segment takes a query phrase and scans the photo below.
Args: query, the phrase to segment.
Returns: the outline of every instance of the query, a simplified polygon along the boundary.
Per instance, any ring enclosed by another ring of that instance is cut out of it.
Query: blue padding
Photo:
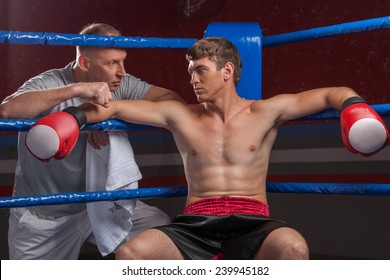
[[[229,40],[238,48],[242,61],[242,76],[237,88],[237,92],[242,98],[258,100],[262,98],[262,35],[260,27],[258,23],[242,23],[220,22],[210,23],[205,32],[204,37],[212,37],[212,36],[225,38]]]
[[[365,20],[322,27],[287,33],[263,37],[263,47],[271,47],[291,43],[314,39],[318,39],[328,37],[339,35],[346,35],[348,34],[374,30],[379,29],[390,28],[390,17],[386,16],[388,17],[377,18]]]

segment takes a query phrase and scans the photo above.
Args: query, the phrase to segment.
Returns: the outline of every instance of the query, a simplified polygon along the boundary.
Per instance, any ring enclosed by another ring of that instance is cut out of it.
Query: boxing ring
[[[390,28],[390,17],[383,17],[316,28],[270,36],[262,36],[260,26],[256,23],[210,23],[205,32],[205,37],[215,36],[229,38],[238,48],[243,61],[243,75],[237,89],[241,97],[249,99],[261,99],[262,65],[262,48],[303,41],[381,29]],[[198,40],[189,38],[127,37],[97,36],[74,34],[42,33],[4,31],[0,31],[0,44],[28,44],[78,46],[96,46],[130,48],[188,48]],[[124,199],[167,197],[178,197],[187,195],[187,186],[165,186],[130,190],[105,191],[51,194],[31,196],[5,197],[0,197],[0,208],[24,207],[29,206],[93,202],[98,201],[112,201]],[[324,183],[267,182],[267,192],[284,193],[342,194],[355,195],[390,196],[390,184]],[[114,120],[108,120],[100,123],[86,125],[82,130],[91,131],[101,130],[110,131],[150,130],[156,128],[149,126],[132,124]],[[19,132],[29,130],[36,120],[28,119],[0,119],[0,132]],[[294,121],[319,121],[338,120],[340,116],[339,112],[335,110],[328,110]],[[390,117],[390,104],[374,104],[373,109],[382,117]],[[248,92],[253,95],[240,94]],[[246,90],[249,86],[251,90]]]

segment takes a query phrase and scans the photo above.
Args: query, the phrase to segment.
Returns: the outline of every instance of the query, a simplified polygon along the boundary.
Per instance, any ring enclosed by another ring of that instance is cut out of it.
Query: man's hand
[[[108,107],[109,101],[112,100],[112,95],[106,82],[93,82],[91,83],[78,83],[74,84],[78,93],[78,96],[83,99],[87,99],[96,104],[101,105],[105,107]]]
[[[109,144],[109,137],[107,132],[101,131],[94,131],[88,133],[88,143],[94,148],[99,150],[103,146],[105,146]]]

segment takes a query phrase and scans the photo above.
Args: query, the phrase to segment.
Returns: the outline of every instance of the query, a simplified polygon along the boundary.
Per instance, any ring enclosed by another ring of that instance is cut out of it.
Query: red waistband
[[[268,204],[262,202],[254,199],[242,197],[223,196],[221,197],[217,197],[207,198],[201,199],[187,205],[184,209],[184,214],[214,215],[218,216],[235,215],[258,215],[269,216],[269,208]]]

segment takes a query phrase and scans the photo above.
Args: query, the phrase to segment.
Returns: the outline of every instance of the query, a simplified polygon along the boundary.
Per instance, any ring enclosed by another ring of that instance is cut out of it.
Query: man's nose
[[[118,65],[117,74],[119,76],[124,77],[126,75],[126,71],[124,65],[120,65],[119,67]]]
[[[191,85],[195,85],[198,81],[199,83],[199,80],[196,74],[194,72],[191,76],[190,83]]]

